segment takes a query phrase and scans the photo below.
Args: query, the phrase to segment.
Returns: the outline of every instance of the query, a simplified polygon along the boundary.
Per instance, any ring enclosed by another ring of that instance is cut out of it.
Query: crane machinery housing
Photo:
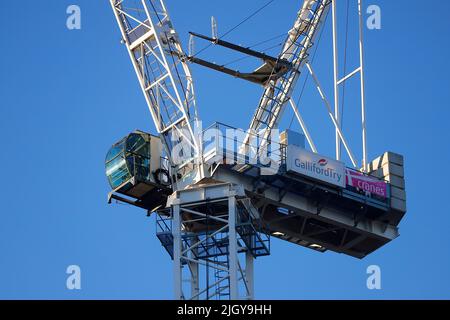
[[[270,238],[275,237],[320,252],[328,250],[358,258],[363,258],[399,236],[398,226],[406,211],[406,200],[403,156],[388,151],[369,163],[367,155],[362,0],[356,0],[359,20],[359,67],[340,78],[338,61],[337,0],[303,0],[293,26],[287,33],[279,55],[273,56],[226,41],[213,32],[211,37],[192,32],[190,36],[262,60],[262,65],[252,72],[241,72],[201,59],[193,52],[185,53],[163,0],[109,0],[112,9],[157,131],[157,136],[136,130],[112,146],[106,157],[106,174],[112,190],[109,194],[109,203],[114,200],[138,207],[156,215],[157,237],[173,261],[174,299],[254,299],[254,258],[270,255]],[[260,85],[264,90],[247,130],[238,130],[219,122],[202,131],[196,104],[193,78],[189,68],[194,63]],[[301,73],[309,73],[315,84],[336,133],[336,158],[320,155],[302,116],[292,96]],[[356,75],[360,75],[362,144],[363,163],[358,163],[342,129],[339,106],[340,86]],[[333,38],[334,111],[313,69],[310,56],[330,10],[332,14]],[[302,128],[302,134],[291,130],[278,131],[284,112],[289,105]],[[342,160],[341,145],[345,149],[352,166],[348,168]]]

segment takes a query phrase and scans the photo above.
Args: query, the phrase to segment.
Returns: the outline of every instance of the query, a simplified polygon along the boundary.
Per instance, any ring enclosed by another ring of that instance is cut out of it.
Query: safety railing
[[[206,162],[233,165],[251,165],[268,168],[279,168],[285,161],[286,151],[285,153],[286,146],[280,143],[278,134],[272,136],[268,139],[264,139],[262,134],[250,133],[244,130],[235,128],[218,122],[212,125],[203,131],[202,137],[203,155]],[[246,139],[248,135],[251,139]]]
[[[272,168],[274,174],[282,174],[286,173],[287,151],[287,145],[279,142],[279,136],[273,136],[271,141],[262,139],[263,134],[249,133],[241,129],[237,129],[222,123],[217,122],[212,125],[203,131],[202,140],[203,144],[203,154],[205,161],[209,163],[223,164],[240,167],[248,165],[267,169]],[[383,206],[389,203],[390,193],[390,186],[388,182],[361,171],[355,170],[350,168],[346,168],[346,182],[345,193],[360,200],[369,199]],[[246,135],[250,135],[249,143],[244,143]]]

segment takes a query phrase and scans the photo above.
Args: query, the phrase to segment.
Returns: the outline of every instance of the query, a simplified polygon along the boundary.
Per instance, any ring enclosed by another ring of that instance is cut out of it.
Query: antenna
[[[211,16],[211,30],[212,38],[215,39],[219,39],[218,32],[218,28],[216,18],[213,16]]]
[[[189,48],[188,52],[189,56],[194,56],[195,54],[195,37],[191,34],[189,38]]]

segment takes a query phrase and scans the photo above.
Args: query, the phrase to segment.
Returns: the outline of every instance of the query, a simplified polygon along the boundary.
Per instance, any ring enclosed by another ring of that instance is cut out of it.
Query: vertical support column
[[[250,251],[246,251],[246,260],[245,279],[246,283],[247,281],[248,295],[248,300],[253,300],[254,298],[254,258]]]
[[[230,300],[237,300],[239,295],[238,280],[238,260],[237,245],[236,222],[236,200],[234,194],[228,197],[228,207],[229,215],[228,213],[229,236],[229,266],[230,288]]]
[[[173,240],[173,267],[174,295],[174,300],[183,300],[182,285],[182,275],[181,252],[181,225],[180,206],[178,203],[172,206],[173,222],[172,230]]]
[[[337,124],[340,128],[341,124],[341,120],[339,104],[339,87],[338,80],[339,82],[338,54],[337,23],[337,17],[336,0],[332,0],[332,18],[333,40],[333,55],[334,77],[334,101],[335,117]],[[341,140],[339,134],[338,129],[336,129],[336,159],[339,160],[341,159]]]
[[[360,62],[360,68],[361,90],[361,103],[362,125],[362,133],[363,155],[363,169],[366,173],[368,170],[367,166],[368,158],[367,144],[366,131],[366,117],[365,94],[365,79],[364,58],[364,54],[363,31],[363,19],[362,4],[362,0],[358,0],[359,29],[359,40]]]
[[[303,132],[305,135],[309,145],[314,153],[318,153],[317,149],[315,145],[303,119],[299,111],[297,106],[293,100],[292,97],[289,101],[290,104],[292,108],[297,119],[298,120]]]
[[[198,300],[199,299],[198,295],[199,291],[199,264],[195,262],[191,261],[187,264],[189,264],[190,273],[191,279],[190,278],[191,286],[191,297],[195,297],[194,300]],[[190,252],[190,257],[192,260],[196,260],[196,255],[198,250],[197,248],[193,248]],[[194,241],[191,241],[190,245],[192,245],[199,241],[200,240],[196,237]]]

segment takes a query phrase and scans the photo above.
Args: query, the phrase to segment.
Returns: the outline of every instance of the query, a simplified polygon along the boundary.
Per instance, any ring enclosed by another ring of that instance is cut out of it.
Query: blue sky
[[[104,173],[104,157],[111,144],[136,128],[154,133],[154,127],[119,35],[108,1],[90,0],[27,1],[0,1],[0,27],[2,38],[0,66],[0,130],[3,141],[1,162],[3,180],[0,187],[0,298],[78,299],[83,298],[172,299],[172,263],[155,236],[155,221],[139,209],[105,203],[109,189]],[[408,204],[408,212],[400,227],[401,236],[362,261],[329,252],[322,255],[275,239],[272,243],[272,255],[256,260],[256,297],[263,299],[357,299],[450,298],[450,208],[447,187],[450,176],[445,163],[450,162],[449,141],[449,91],[450,21],[446,18],[450,3],[444,0],[437,9],[417,1],[374,0],[366,3],[380,5],[382,12],[382,30],[366,31],[367,94],[369,154],[372,159],[388,150],[405,155]],[[247,126],[261,94],[260,87],[193,66],[200,114],[206,126],[217,120],[243,129]],[[210,15],[216,16],[222,34],[267,1],[183,1],[167,0],[172,19],[185,45],[188,31],[210,32]],[[294,20],[301,1],[277,0],[269,8],[225,38],[240,44],[250,45],[287,31]],[[332,155],[334,139],[331,126],[312,84],[308,81],[301,105],[321,153]],[[331,99],[331,42],[329,20],[317,53],[314,65]],[[360,159],[356,85],[348,85],[345,121],[345,130]],[[72,264],[80,265],[82,272],[82,291],[66,290],[66,267]],[[82,8],[82,30],[70,31],[66,28],[66,7],[75,3]],[[382,269],[382,291],[371,291],[366,288],[366,268],[374,263]],[[205,52],[203,57],[222,61],[231,58],[214,48]],[[288,126],[292,114],[287,112],[282,125]],[[348,50],[357,48],[353,42]]]

